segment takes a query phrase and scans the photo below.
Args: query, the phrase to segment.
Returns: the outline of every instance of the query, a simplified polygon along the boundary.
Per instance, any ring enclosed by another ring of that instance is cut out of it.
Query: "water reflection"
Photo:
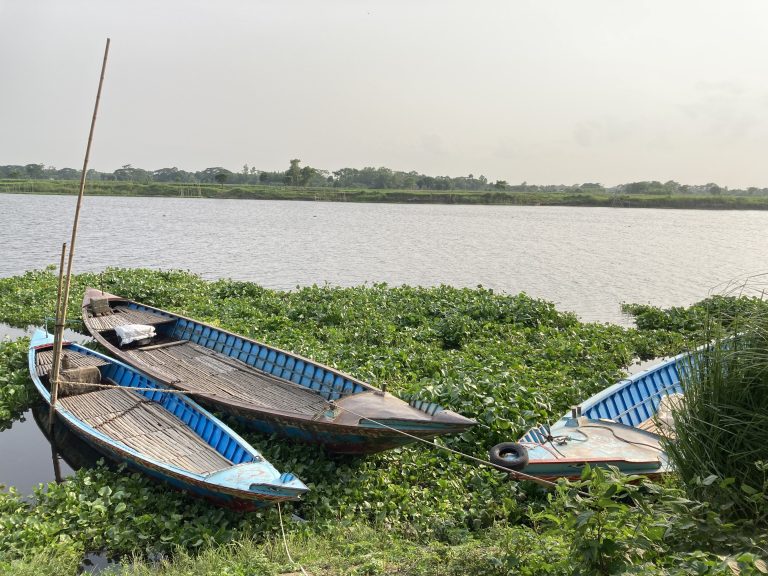
[[[38,485],[60,480],[73,474],[74,470],[95,463],[98,458],[93,459],[93,450],[73,434],[62,424],[54,426],[54,442],[50,442],[47,437],[48,406],[40,401],[13,421],[0,435],[0,484],[4,486],[13,486],[23,495],[31,495]],[[6,338],[15,339],[30,335],[36,327],[32,326],[22,329],[0,323],[0,340]],[[90,341],[90,338],[72,330],[65,330],[65,338],[79,342]],[[63,461],[58,457],[63,455]]]
[[[91,467],[95,466],[101,456],[95,449],[82,440],[67,427],[57,414],[51,435],[49,435],[50,410],[47,404],[42,403],[32,408],[32,415],[40,433],[50,443],[53,475],[54,480],[60,483],[64,478],[80,468]]]
[[[47,410],[47,406],[41,402],[38,406],[26,412],[7,429],[0,434],[0,460],[3,464],[0,468],[0,484],[15,487],[22,495],[31,495],[38,484],[56,481],[56,474],[52,465],[51,445],[36,423],[35,411],[40,410]],[[74,469],[64,462],[59,465],[59,477],[63,478],[72,474]]]
[[[13,340],[24,337],[30,337],[36,329],[41,328],[47,331],[53,331],[53,323],[41,326],[30,325],[23,328],[15,327],[5,323],[0,322],[0,341],[7,339]],[[69,341],[76,342],[81,344],[94,341],[91,337],[72,329],[66,328],[64,332],[64,338]]]

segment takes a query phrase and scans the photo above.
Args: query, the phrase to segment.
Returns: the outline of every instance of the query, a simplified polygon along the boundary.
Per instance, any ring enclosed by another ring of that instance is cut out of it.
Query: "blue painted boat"
[[[240,421],[262,432],[279,434],[292,439],[321,445],[331,452],[353,454],[373,453],[413,442],[412,436],[428,439],[445,434],[459,433],[474,425],[475,421],[434,404],[416,400],[409,403],[335,369],[303,357],[188,318],[94,289],[87,289],[83,301],[82,315],[85,326],[95,339],[115,356],[172,387],[187,391],[195,398],[213,409],[235,415]],[[147,338],[127,345],[117,334],[128,326],[152,327]]]
[[[578,479],[585,465],[596,466],[615,466],[625,473],[655,476],[670,471],[670,465],[661,442],[663,434],[670,437],[674,434],[666,415],[682,397],[681,376],[685,370],[691,355],[684,353],[620,381],[578,405],[551,426],[542,425],[529,430],[517,443],[507,442],[493,447],[489,454],[491,462],[534,477],[552,481],[559,478]]]
[[[309,489],[291,473],[279,473],[262,455],[222,422],[191,400],[125,364],[74,343],[64,343],[62,353],[61,387],[56,405],[57,416],[75,434],[103,455],[172,485],[220,504],[239,509],[249,509],[273,502],[297,499]],[[32,337],[29,350],[29,371],[36,388],[46,403],[50,403],[49,376],[53,361],[53,337],[39,329]]]

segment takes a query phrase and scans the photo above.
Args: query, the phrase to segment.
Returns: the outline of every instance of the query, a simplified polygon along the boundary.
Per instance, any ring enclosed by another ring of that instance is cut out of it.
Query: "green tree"
[[[200,182],[218,182],[217,177],[218,174],[226,174],[225,182],[233,173],[226,169],[222,167],[211,167],[207,168],[201,172],[197,172],[195,175]]]
[[[290,159],[290,165],[285,175],[285,183],[289,185],[296,186],[300,184],[302,176],[301,169],[299,165],[301,161],[300,159]]]
[[[44,176],[44,164],[29,164],[25,166],[26,173],[28,178],[35,179],[42,179]]]
[[[714,183],[707,183],[706,187],[711,195],[715,195],[718,196],[722,194],[723,190],[720,186]]]
[[[304,166],[300,171],[300,186],[307,186],[314,176],[318,174],[318,170],[308,166]]]

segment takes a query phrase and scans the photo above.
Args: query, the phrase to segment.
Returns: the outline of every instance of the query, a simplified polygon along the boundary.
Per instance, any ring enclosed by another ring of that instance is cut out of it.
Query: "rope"
[[[596,428],[605,429],[609,431],[615,438],[621,441],[636,445],[644,446],[649,448],[661,452],[665,452],[660,446],[656,446],[642,442],[629,440],[629,439],[619,436],[613,429],[607,426],[592,424],[588,424],[586,425],[581,425],[581,428]],[[590,437],[584,431],[580,432],[585,435],[588,439]]]
[[[298,565],[299,568],[304,576],[309,576],[305,570],[302,565],[294,561],[290,553],[284,528],[280,501],[278,501],[277,504],[283,543],[287,557],[289,561],[292,565]]]
[[[390,430],[432,447],[446,451],[464,458],[478,463],[482,465],[489,466],[516,477],[520,479],[528,480],[550,487],[557,487],[557,483],[540,478],[518,471],[512,470],[503,466],[487,461],[445,446],[440,445],[430,441],[390,426],[360,414],[350,409],[340,406],[337,403],[336,407],[346,411],[360,418],[371,422],[386,429]],[[584,491],[582,494],[587,495]]]
[[[435,448],[446,451],[477,463],[494,468],[520,479],[527,480],[549,487],[556,487],[557,483],[507,468],[448,447],[439,445],[425,439],[387,425],[334,403],[334,407],[348,412],[363,420],[366,420],[384,428]],[[155,388],[146,388],[105,384],[88,384],[90,386],[108,389],[118,388],[133,391],[145,391],[176,394],[204,395],[211,397],[219,397],[226,398],[230,396],[220,395],[185,389]],[[584,491],[580,493],[587,495]]]
[[[557,483],[518,471],[513,470],[459,451],[430,441],[390,426],[334,403],[334,407],[346,411],[362,420],[366,420],[386,429],[427,445],[453,454],[482,465],[491,467],[508,474],[518,479],[528,480],[541,485],[552,488],[557,487]],[[119,388],[134,391],[146,391],[179,394],[199,394],[211,397],[229,397],[225,395],[220,395],[185,389],[145,388],[104,384],[92,384],[91,386],[102,388]],[[584,496],[590,496],[587,492],[577,491]]]
[[[94,384],[88,383],[87,387],[95,387],[109,389],[117,388],[132,391],[146,391],[176,394],[203,394],[202,392],[189,390],[164,388],[140,387],[125,386],[117,384]],[[205,393],[206,396],[219,396],[226,397],[226,396]]]
[[[557,483],[507,468],[448,447],[439,445],[427,440],[390,426],[360,414],[350,409],[334,404],[335,408],[344,410],[360,418],[371,422],[379,426],[435,448],[446,451],[477,463],[497,469],[519,479],[528,480],[547,487],[557,487]],[[104,388],[118,388],[133,391],[146,391],[179,394],[203,394],[198,391],[180,389],[146,388],[104,384],[90,384],[89,386]],[[204,393],[206,396],[217,397],[226,397],[228,396]],[[579,490],[579,493],[585,496],[590,496],[586,492]]]

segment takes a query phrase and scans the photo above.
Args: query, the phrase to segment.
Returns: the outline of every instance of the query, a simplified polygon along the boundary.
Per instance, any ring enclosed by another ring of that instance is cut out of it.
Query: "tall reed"
[[[690,356],[683,368],[684,403],[674,411],[675,438],[665,442],[667,452],[692,497],[711,501],[730,518],[744,518],[768,524],[768,314],[756,311],[748,316],[732,320],[727,334],[714,319],[708,322],[708,344]]]

